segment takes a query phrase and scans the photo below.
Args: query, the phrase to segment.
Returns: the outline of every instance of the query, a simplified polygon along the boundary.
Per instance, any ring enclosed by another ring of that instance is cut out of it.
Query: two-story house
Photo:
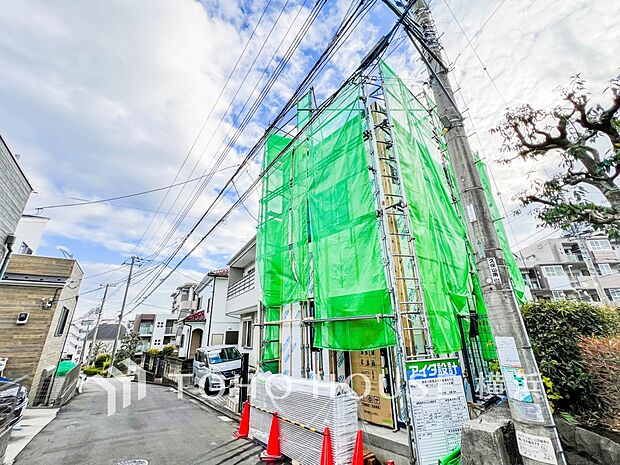
[[[238,345],[240,352],[249,353],[249,360],[250,366],[256,367],[259,360],[260,344],[260,324],[261,320],[260,311],[260,283],[256,269],[256,236],[249,241],[228,261],[229,271],[226,308],[227,315],[238,319],[240,331]]]

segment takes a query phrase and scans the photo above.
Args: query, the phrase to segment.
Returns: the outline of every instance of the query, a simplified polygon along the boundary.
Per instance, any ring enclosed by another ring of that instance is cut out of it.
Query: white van
[[[207,394],[213,391],[222,391],[229,385],[231,380],[241,372],[241,355],[236,346],[230,345],[215,345],[197,349],[193,362],[193,386],[203,386]]]

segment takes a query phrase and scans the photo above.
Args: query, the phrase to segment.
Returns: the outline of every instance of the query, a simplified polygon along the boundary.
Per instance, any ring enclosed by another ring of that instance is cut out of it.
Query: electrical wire
[[[49,205],[31,208],[40,212],[41,212],[47,209],[51,209],[71,207],[88,205],[111,202],[112,201],[140,196],[188,184],[204,178],[204,175],[189,179],[185,181],[166,186],[118,196],[95,200],[84,200],[79,202],[59,204]],[[221,172],[235,167],[238,165],[232,165],[221,169],[217,172]],[[83,199],[75,199],[79,201]]]
[[[289,111],[294,108],[298,100],[312,81],[343,43],[342,39],[350,35],[352,24],[357,28],[359,16],[369,11],[369,5],[374,5],[374,2],[367,3],[359,2],[358,6],[352,10],[351,14],[342,21],[338,30],[326,48],[288,102],[280,112],[263,136],[251,149],[241,165],[218,194],[206,211],[204,216],[214,207],[227,190],[229,186],[243,168],[258,152],[259,148],[263,146],[267,136],[270,132]],[[146,300],[172,273],[168,273],[153,289],[149,291],[149,286],[145,287],[144,291],[134,298],[134,301]],[[179,266],[204,240],[207,236],[203,237],[173,269]],[[183,243],[191,236],[199,224],[200,220],[185,237]],[[209,231],[207,235],[224,221],[221,217]],[[243,201],[244,195],[233,204],[233,209]],[[261,178],[259,177],[252,186],[255,187]],[[173,259],[175,254],[172,254],[168,263]],[[229,210],[225,218],[233,211]]]

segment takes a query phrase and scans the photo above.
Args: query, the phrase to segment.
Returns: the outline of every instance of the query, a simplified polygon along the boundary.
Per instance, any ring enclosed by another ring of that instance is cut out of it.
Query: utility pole
[[[104,292],[101,304],[99,308],[99,312],[96,323],[93,336],[91,345],[89,350],[89,354],[87,359],[87,363],[92,363],[93,349],[96,343],[98,332],[100,326],[101,318],[103,312],[106,299],[109,287],[114,287],[116,284],[105,284]]]
[[[87,340],[88,340],[88,333],[90,329],[90,325],[92,322],[92,320],[88,320],[87,323],[86,334],[84,337],[84,339],[80,353],[79,364],[81,365],[84,358],[84,354]],[[83,325],[86,322],[82,322]]]
[[[122,303],[121,308],[119,315],[117,327],[117,332],[113,346],[112,354],[111,359],[111,366],[114,366],[114,363],[121,330],[123,315],[124,317],[124,312],[132,275],[133,270],[135,262],[140,259],[136,256],[132,256],[131,259],[130,268],[127,281]]]
[[[545,390],[519,308],[513,292],[503,254],[474,158],[465,130],[462,114],[458,110],[448,76],[448,69],[441,57],[442,49],[428,8],[424,0],[410,0],[416,2],[413,8],[413,16],[403,21],[406,31],[428,68],[430,85],[435,98],[436,110],[443,125],[450,161],[455,175],[458,192],[465,214],[468,238],[471,245],[492,332],[497,345],[500,364],[505,375],[524,373],[528,392],[515,392],[507,382],[507,391],[511,413],[515,426],[518,441],[525,465],[548,463],[566,464],[556,427],[547,400]],[[402,15],[404,2],[383,1],[397,15]],[[552,457],[546,461],[535,459],[545,452]]]

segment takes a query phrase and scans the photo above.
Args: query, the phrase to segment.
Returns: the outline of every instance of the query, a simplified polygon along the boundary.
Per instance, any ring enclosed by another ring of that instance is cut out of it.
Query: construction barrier
[[[251,381],[250,437],[264,444],[268,444],[274,420],[278,419],[279,445],[279,452],[303,465],[316,465],[321,463],[324,444],[330,444],[332,451],[333,465],[351,465],[358,426],[357,397],[354,391],[346,384],[293,378],[282,375],[257,374]],[[329,440],[325,440],[324,434],[327,427],[329,432]]]

